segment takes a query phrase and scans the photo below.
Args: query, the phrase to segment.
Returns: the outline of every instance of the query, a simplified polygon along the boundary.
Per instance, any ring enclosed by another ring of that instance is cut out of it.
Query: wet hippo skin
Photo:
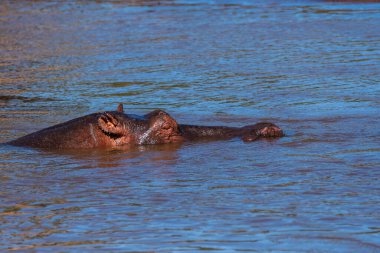
[[[43,148],[71,149],[88,148],[114,147],[128,145],[138,145],[155,144],[176,143],[186,141],[208,139],[212,140],[225,139],[240,137],[243,141],[248,142],[254,141],[260,138],[269,138],[280,137],[284,135],[282,130],[277,126],[271,123],[260,123],[244,127],[202,126],[179,124],[167,113],[161,110],[156,110],[143,116],[139,116],[131,114],[125,114],[123,110],[122,104],[120,104],[117,111],[112,111],[92,114],[81,117],[50,127],[41,130],[12,141],[7,144],[18,146],[25,146]]]

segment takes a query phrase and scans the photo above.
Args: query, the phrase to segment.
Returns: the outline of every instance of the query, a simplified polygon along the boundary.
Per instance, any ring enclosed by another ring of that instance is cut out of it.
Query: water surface
[[[240,126],[265,120],[278,123],[288,136],[274,141],[262,141],[246,144],[238,139],[227,141],[188,143],[181,145],[147,146],[116,150],[63,151],[59,152],[4,146],[0,146],[0,251],[65,252],[191,252],[204,251],[231,252],[378,252],[380,248],[380,120],[379,116],[380,78],[380,5],[376,3],[359,4],[318,1],[243,1],[169,0],[163,1],[6,1],[0,4],[0,142],[5,142],[42,128],[93,112],[113,109],[122,101],[127,112],[142,114],[156,108],[165,109],[181,123]]]

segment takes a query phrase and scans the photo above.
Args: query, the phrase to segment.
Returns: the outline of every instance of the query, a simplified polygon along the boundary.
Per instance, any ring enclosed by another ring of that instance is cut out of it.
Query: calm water
[[[240,126],[266,120],[278,123],[285,130],[287,137],[274,141],[262,141],[246,144],[239,140],[132,148],[128,150],[103,150],[54,152],[0,145],[0,251],[45,252],[190,252],[206,251],[227,252],[380,252],[380,3],[357,4],[314,1],[209,1],[205,0],[143,1],[77,1],[67,3],[48,1],[1,1],[0,9],[0,143],[5,142],[42,128],[93,112],[114,109],[118,102],[123,102],[127,112],[139,114],[158,108],[165,109],[182,123]]]

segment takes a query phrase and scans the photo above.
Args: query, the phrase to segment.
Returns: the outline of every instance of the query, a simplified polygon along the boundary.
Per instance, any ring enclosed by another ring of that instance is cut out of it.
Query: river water
[[[165,109],[181,123],[212,125],[240,126],[266,120],[280,125],[288,136],[274,141],[259,141],[247,144],[238,139],[226,141],[186,143],[181,145],[143,146],[124,150],[50,151],[0,145],[0,251],[41,252],[256,252],[380,252],[380,4],[314,1],[227,1],[187,0],[145,1],[2,1],[0,8],[0,143],[5,142],[51,125],[97,111],[114,110],[119,102],[123,102],[127,113],[142,114],[156,108]]]

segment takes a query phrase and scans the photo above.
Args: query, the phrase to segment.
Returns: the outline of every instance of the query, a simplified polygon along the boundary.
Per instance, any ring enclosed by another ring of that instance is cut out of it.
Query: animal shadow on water
[[[240,138],[245,142],[250,142],[265,138],[276,138],[284,136],[283,130],[279,127],[272,123],[263,122],[242,127],[210,126],[204,126],[180,124],[166,112],[162,110],[155,110],[142,116],[124,113],[123,105],[119,104],[117,110],[91,114],[49,127],[9,142],[7,144],[18,146],[53,149],[83,149],[106,148],[123,148],[135,146],[159,144],[180,143],[188,141],[211,140],[225,140],[233,138]]]

